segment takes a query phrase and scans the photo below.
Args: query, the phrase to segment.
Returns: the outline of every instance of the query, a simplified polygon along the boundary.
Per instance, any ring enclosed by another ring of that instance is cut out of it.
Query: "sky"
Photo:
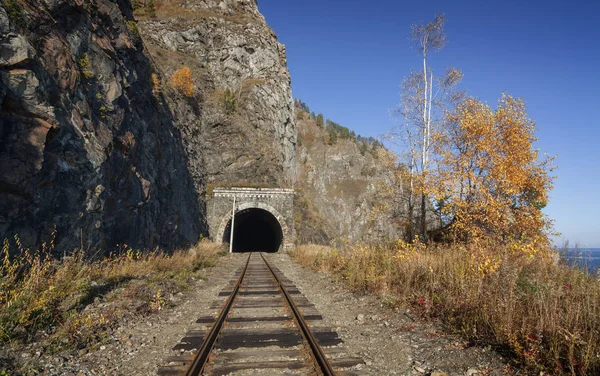
[[[494,107],[503,92],[523,98],[527,105],[528,114],[537,124],[537,147],[544,153],[557,156],[555,163],[559,168],[553,173],[557,178],[545,213],[555,221],[555,229],[563,234],[555,241],[560,246],[565,239],[582,247],[600,248],[600,118],[597,113],[600,105],[600,1],[552,1],[450,1],[344,0],[258,0],[259,9],[286,48],[294,98],[300,98],[313,110],[363,136],[380,137],[391,129],[396,122],[390,116],[390,110],[397,106],[401,81],[412,69],[422,67],[422,61],[409,39],[412,24],[430,22],[436,13],[444,12],[447,20],[445,30],[448,43],[444,49],[428,56],[435,73],[441,73],[450,66],[462,69],[464,76],[461,89]]]

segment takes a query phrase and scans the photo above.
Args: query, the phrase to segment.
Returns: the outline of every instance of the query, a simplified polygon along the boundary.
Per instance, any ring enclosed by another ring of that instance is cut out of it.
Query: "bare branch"
[[[434,51],[443,48],[446,44],[446,38],[444,30],[444,27],[446,19],[444,13],[440,13],[435,16],[434,20],[425,25],[423,24],[412,24],[412,31],[411,40],[413,40],[422,55],[426,56],[429,51]]]

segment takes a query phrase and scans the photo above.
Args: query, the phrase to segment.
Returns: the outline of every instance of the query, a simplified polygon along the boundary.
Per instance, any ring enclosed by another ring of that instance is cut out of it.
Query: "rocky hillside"
[[[294,178],[296,136],[289,76],[286,66],[285,51],[258,11],[256,1],[160,1],[152,2],[121,0],[1,0],[0,5],[0,238],[18,233],[24,246],[39,246],[56,229],[56,249],[65,250],[76,248],[112,250],[118,244],[142,248],[160,246],[168,249],[195,242],[205,231],[205,194],[207,183],[222,184],[260,183],[274,185],[291,184]]]
[[[383,186],[389,185],[389,167],[378,157],[384,150],[381,145],[370,140],[360,139],[341,126],[343,132],[337,132],[323,124],[317,125],[317,119],[301,108],[295,108],[298,127],[298,146],[297,150],[298,170],[296,213],[297,239],[302,243],[332,244],[378,241],[397,238],[402,234],[398,223],[389,220],[389,213],[380,211],[376,200]]]
[[[377,147],[343,135],[334,141],[331,131],[317,125],[314,119],[302,110],[294,111],[285,51],[259,11],[255,0],[164,0],[160,1],[128,0],[0,0],[0,235],[7,239],[17,232],[24,246],[36,247],[56,234],[55,246],[59,251],[77,248],[112,250],[119,244],[142,248],[159,246],[169,249],[195,242],[206,231],[206,192],[216,185],[294,186],[298,189],[296,217],[300,242],[360,241],[392,237],[398,231],[374,210],[375,193],[385,178],[385,167],[377,160]],[[298,120],[302,145],[297,144]]]

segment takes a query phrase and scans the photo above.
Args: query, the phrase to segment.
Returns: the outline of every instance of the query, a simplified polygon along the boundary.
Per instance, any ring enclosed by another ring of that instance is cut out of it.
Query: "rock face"
[[[255,0],[212,0],[162,1],[156,10],[142,5],[149,2],[122,0],[29,0],[0,2],[0,219],[0,239],[19,235],[24,246],[36,247],[49,240],[56,225],[56,249],[60,251],[75,248],[113,250],[118,244],[140,248],[161,247],[169,249],[195,242],[201,234],[206,235],[206,185],[245,185],[292,186],[295,180],[296,134],[289,76],[284,49],[259,12]],[[192,72],[185,91],[171,77],[185,66]]]
[[[155,17],[144,16],[144,7],[137,11],[141,35],[162,76],[162,89],[172,109],[177,126],[181,129],[185,146],[192,165],[202,165],[203,169],[191,168],[198,192],[204,192],[203,181],[215,186],[259,184],[278,187],[291,186],[295,179],[295,147],[297,134],[295,126],[289,73],[286,64],[285,48],[267,25],[254,0],[191,0],[183,2],[167,2],[157,9]],[[184,66],[192,71],[195,93],[186,97],[173,88],[171,76]]]
[[[77,247],[110,250],[118,244],[142,248],[158,246],[172,248],[196,241],[207,225],[203,222],[203,205],[194,189],[179,131],[165,102],[152,90],[152,65],[144,53],[129,1],[91,0],[32,0],[0,2],[0,193],[0,238],[19,234],[24,246],[35,247],[46,241],[56,225],[56,249],[69,250]]]
[[[333,244],[371,242],[400,238],[403,232],[397,222],[391,221],[387,212],[379,212],[377,204],[378,194],[384,185],[389,185],[389,169],[378,157],[380,145],[375,147],[352,139],[338,139],[334,143],[330,142],[328,132],[322,128],[302,110],[296,109],[300,143],[297,149],[298,169],[296,222],[297,238],[300,243]]]

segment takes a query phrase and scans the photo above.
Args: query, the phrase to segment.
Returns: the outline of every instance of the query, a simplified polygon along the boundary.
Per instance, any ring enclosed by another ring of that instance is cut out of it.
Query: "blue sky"
[[[259,8],[286,48],[294,98],[301,98],[313,110],[365,136],[380,136],[391,129],[394,123],[388,111],[395,107],[399,98],[399,85],[403,77],[423,63],[408,39],[411,24],[429,22],[436,13],[444,12],[447,18],[446,31],[448,43],[445,49],[430,56],[435,72],[441,73],[448,65],[462,69],[465,76],[461,87],[471,95],[495,105],[503,91],[524,98],[528,106],[528,115],[537,122],[538,148],[551,155],[558,155],[555,187],[550,196],[551,200],[545,211],[555,222],[555,226],[565,239],[584,247],[600,247],[600,121],[597,112],[600,106],[600,1],[436,1],[420,2],[340,0],[327,1],[319,0],[286,1],[282,0],[258,0]]]

